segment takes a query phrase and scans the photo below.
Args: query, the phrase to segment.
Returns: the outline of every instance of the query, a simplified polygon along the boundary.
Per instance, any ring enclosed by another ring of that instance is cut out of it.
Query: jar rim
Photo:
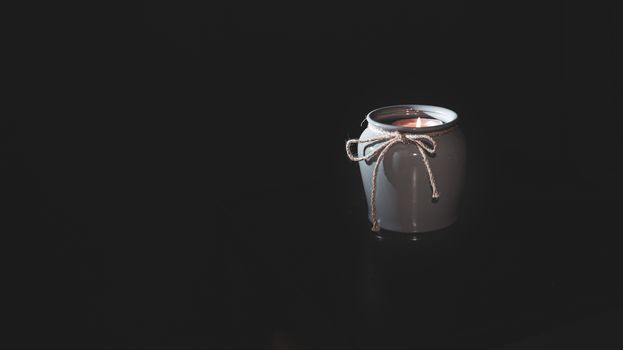
[[[367,124],[389,131],[395,131],[407,133],[428,133],[447,129],[458,123],[458,114],[452,110],[442,107],[429,105],[409,104],[403,104],[401,105],[393,105],[378,108],[368,113],[366,117]],[[382,122],[383,117],[388,117],[403,116],[407,117],[414,114],[408,114],[411,113],[423,112],[444,123],[436,126],[422,127],[416,128],[417,127],[398,126]]]

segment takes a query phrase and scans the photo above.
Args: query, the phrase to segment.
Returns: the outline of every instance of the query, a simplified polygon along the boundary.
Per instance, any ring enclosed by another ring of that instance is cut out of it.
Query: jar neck
[[[410,105],[398,105],[383,107],[372,111],[365,117],[368,124],[389,132],[394,132],[423,134],[441,131],[454,127],[458,121],[458,116],[454,111],[441,107],[426,105],[418,105],[412,104]],[[443,123],[440,125],[424,127],[413,127],[392,125],[392,122],[401,119],[422,117],[440,120]]]

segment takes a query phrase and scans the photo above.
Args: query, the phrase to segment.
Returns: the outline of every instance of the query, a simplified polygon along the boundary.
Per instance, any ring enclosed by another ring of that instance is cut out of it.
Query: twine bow
[[[376,208],[377,175],[379,166],[389,149],[397,143],[409,144],[410,143],[416,145],[421,155],[427,171],[432,191],[432,198],[435,199],[439,198],[439,194],[437,190],[435,180],[430,167],[426,153],[434,156],[436,148],[436,142],[430,135],[422,134],[408,134],[397,132],[388,132],[368,124],[369,128],[381,135],[368,139],[352,139],[347,141],[346,146],[347,155],[351,161],[355,161],[368,160],[378,156],[372,172],[372,185],[371,190],[370,205],[372,225],[372,231],[376,232],[380,231],[380,227],[378,223]],[[351,150],[352,145],[358,143],[363,143],[378,142],[382,141],[375,150],[368,154],[360,157],[354,156]]]

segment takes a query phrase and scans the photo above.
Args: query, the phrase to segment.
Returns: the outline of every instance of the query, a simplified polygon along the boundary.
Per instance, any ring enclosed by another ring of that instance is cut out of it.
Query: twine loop
[[[389,132],[369,124],[367,127],[381,135],[368,139],[351,139],[346,142],[346,151],[348,158],[352,161],[367,161],[377,156],[376,162],[373,167],[371,192],[370,201],[370,206],[372,225],[372,231],[377,232],[381,230],[378,222],[376,206],[377,178],[379,165],[383,160],[389,149],[398,143],[408,144],[410,143],[416,145],[422,157],[428,176],[432,192],[431,196],[434,200],[439,198],[439,193],[437,190],[436,183],[426,153],[430,155],[435,155],[437,144],[431,135],[425,134],[414,134],[402,133],[397,131]],[[368,154],[361,156],[355,156],[351,150],[353,144],[362,143],[370,143],[372,142],[380,142],[377,148]]]

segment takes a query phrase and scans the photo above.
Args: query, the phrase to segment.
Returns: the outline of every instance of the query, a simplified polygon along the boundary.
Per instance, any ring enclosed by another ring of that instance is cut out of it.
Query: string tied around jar
[[[376,203],[377,183],[377,177],[379,165],[383,160],[388,151],[397,143],[410,144],[414,144],[418,149],[428,174],[428,177],[432,192],[431,196],[434,200],[439,198],[439,194],[434,177],[426,154],[435,155],[437,144],[431,135],[425,134],[414,134],[395,131],[390,132],[371,125],[367,127],[380,135],[367,139],[351,139],[346,142],[346,151],[348,158],[352,161],[367,161],[377,156],[372,173],[370,202],[370,206],[372,226],[372,231],[377,232],[381,231],[378,223]],[[379,142],[378,147],[368,154],[361,156],[355,156],[351,150],[353,144],[364,143],[372,143]]]

